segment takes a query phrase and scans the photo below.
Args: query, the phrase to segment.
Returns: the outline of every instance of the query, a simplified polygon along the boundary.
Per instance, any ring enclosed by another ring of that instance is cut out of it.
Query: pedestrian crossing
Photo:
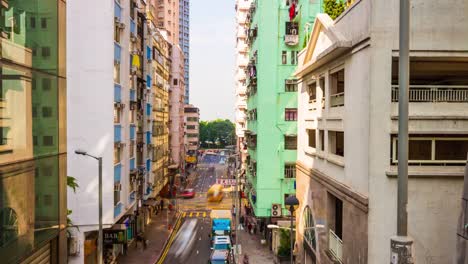
[[[186,211],[182,213],[182,217],[185,218],[204,218],[209,217],[209,213],[206,211]]]

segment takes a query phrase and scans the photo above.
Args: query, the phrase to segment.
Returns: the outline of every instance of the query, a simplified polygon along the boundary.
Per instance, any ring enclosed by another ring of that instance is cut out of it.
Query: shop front
[[[104,263],[109,264],[117,263],[117,257],[122,254],[126,254],[125,253],[127,242],[127,230],[123,229],[121,224],[120,227],[122,229],[103,229],[103,239],[104,249],[103,251]]]

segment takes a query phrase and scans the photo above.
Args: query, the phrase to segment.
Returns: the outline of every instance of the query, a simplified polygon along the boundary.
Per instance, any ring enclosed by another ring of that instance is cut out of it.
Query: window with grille
[[[285,111],[285,121],[297,121],[297,109],[295,108],[286,108]]]
[[[297,80],[296,80],[289,79],[285,80],[285,91],[288,92],[297,92]]]
[[[282,51],[282,62],[283,66],[285,64],[287,64],[287,51]]]
[[[296,168],[295,164],[285,164],[284,171],[284,178],[296,178]]]
[[[285,148],[285,149],[290,150],[296,150],[297,148],[297,136],[284,136]]]

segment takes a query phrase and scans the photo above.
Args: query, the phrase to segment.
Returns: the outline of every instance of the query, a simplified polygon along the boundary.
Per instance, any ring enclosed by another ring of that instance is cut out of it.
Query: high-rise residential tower
[[[179,45],[179,0],[150,0],[149,2],[151,6],[154,6],[157,11],[156,22],[157,20],[156,27],[161,29],[163,34],[165,35],[167,40],[173,45]]]
[[[15,1],[7,0],[0,3],[1,14],[0,43],[0,226],[0,262],[5,263],[67,263],[67,237],[66,233],[67,217],[67,141],[66,98],[67,94],[65,57],[66,51],[65,33],[66,3],[61,0],[45,0]]]
[[[310,30],[316,15],[321,9],[321,1],[299,0],[277,0],[273,1],[261,0],[254,0],[251,5],[247,21],[249,28],[247,40],[250,46],[250,59],[246,70],[247,76],[247,114],[248,124],[246,134],[248,144],[247,171],[247,187],[250,203],[256,216],[262,218],[276,218],[288,214],[288,210],[284,206],[285,199],[296,191],[295,169],[297,141],[297,83],[292,74],[297,65],[297,54],[303,48],[306,36]]]
[[[189,102],[190,93],[189,86],[189,70],[190,60],[189,56],[190,38],[190,5],[189,0],[179,0],[179,43],[184,53],[184,57],[185,87],[185,97],[184,101],[187,105]]]

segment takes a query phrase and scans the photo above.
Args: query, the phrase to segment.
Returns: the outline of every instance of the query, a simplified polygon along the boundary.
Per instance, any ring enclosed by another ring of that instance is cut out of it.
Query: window
[[[119,205],[120,199],[120,191],[118,189],[114,189],[114,205],[115,207],[118,203]],[[118,182],[117,184],[119,184]]]
[[[121,148],[116,146],[114,146],[114,164],[116,164],[120,163],[121,159]]]
[[[316,130],[314,129],[307,129],[308,139],[308,146],[314,148],[316,148]]]
[[[120,64],[116,62],[114,62],[114,82],[116,83],[120,83]]]
[[[135,113],[134,115],[135,110],[134,109],[130,109],[129,112],[129,123],[131,123],[131,124],[135,122]]]
[[[42,90],[45,91],[50,91],[51,87],[51,79],[47,78],[43,78],[42,81]]]
[[[194,138],[198,137],[198,134],[188,134],[186,135],[190,138]]]
[[[41,52],[42,50],[42,56],[45,57],[49,57],[50,55],[50,47],[42,47]]]
[[[285,121],[297,121],[297,109],[295,108],[286,108],[285,111]]]
[[[135,149],[135,143],[134,141],[130,141],[129,148],[129,152],[130,158],[133,158],[134,157]]]
[[[118,43],[120,43],[121,31],[117,22],[114,27],[114,41]]]
[[[468,153],[468,135],[410,135],[408,145],[408,154],[409,164],[426,165],[433,165],[437,164],[446,165],[461,165],[465,164],[466,158],[466,153]],[[392,135],[392,164],[398,164],[398,139],[397,135]]]
[[[30,17],[30,26],[31,28],[35,28],[36,26],[36,21],[35,17]]]
[[[318,87],[320,90],[322,95],[321,106],[323,110],[325,107],[325,97],[326,99],[325,90],[325,79],[324,77],[320,77],[319,80],[319,87]]]
[[[118,107],[114,107],[114,123],[120,123],[120,114],[121,116],[120,109]]]
[[[196,126],[194,125],[187,125],[187,129],[196,129]]]
[[[284,171],[284,178],[296,178],[296,168],[295,164],[285,164]]]
[[[37,117],[37,107],[36,106],[32,106],[32,117],[35,118]]]
[[[328,214],[329,226],[330,230],[334,233],[335,236],[341,240],[342,239],[343,221],[343,203],[340,199],[329,193],[328,194],[328,202],[330,210],[329,210]]]
[[[52,108],[50,107],[42,107],[42,114],[44,118],[48,118],[52,116]]]
[[[304,232],[304,239],[305,245],[309,247],[312,251],[312,256],[313,260],[312,264],[316,262],[316,238],[317,240],[316,235],[315,224],[313,216],[312,211],[309,206],[305,206],[303,214]]]
[[[43,136],[43,145],[46,146],[53,146],[54,142],[53,144],[53,137],[51,136]]]
[[[47,19],[45,18],[41,18],[41,27],[42,29],[46,29],[47,27]]]
[[[307,90],[309,97],[309,103],[315,103],[316,101],[317,95],[316,82],[311,82],[313,83],[309,84],[308,83]]]
[[[282,62],[283,66],[285,64],[287,64],[287,51],[282,51]]]
[[[340,156],[344,156],[344,132],[330,131],[328,133],[329,147],[330,153]]]
[[[173,85],[178,85],[178,80],[176,77],[173,81]]]
[[[319,130],[319,139],[320,149],[321,151],[325,151],[325,141],[324,137],[325,133],[324,130]]]
[[[284,136],[285,145],[285,149],[290,150],[296,150],[297,148],[297,136]]]
[[[345,78],[345,73],[344,69],[342,69],[330,75],[330,103],[331,107],[344,106],[344,100]]]
[[[292,65],[296,65],[297,63],[297,56],[298,52],[296,51],[291,51],[291,63]]]
[[[36,146],[38,145],[38,137],[37,136],[33,136],[33,145]],[[0,145],[2,145],[4,144],[1,144],[1,140],[0,143]]]
[[[288,92],[297,92],[297,81],[295,80],[288,79],[286,80],[285,81],[285,91]]]

